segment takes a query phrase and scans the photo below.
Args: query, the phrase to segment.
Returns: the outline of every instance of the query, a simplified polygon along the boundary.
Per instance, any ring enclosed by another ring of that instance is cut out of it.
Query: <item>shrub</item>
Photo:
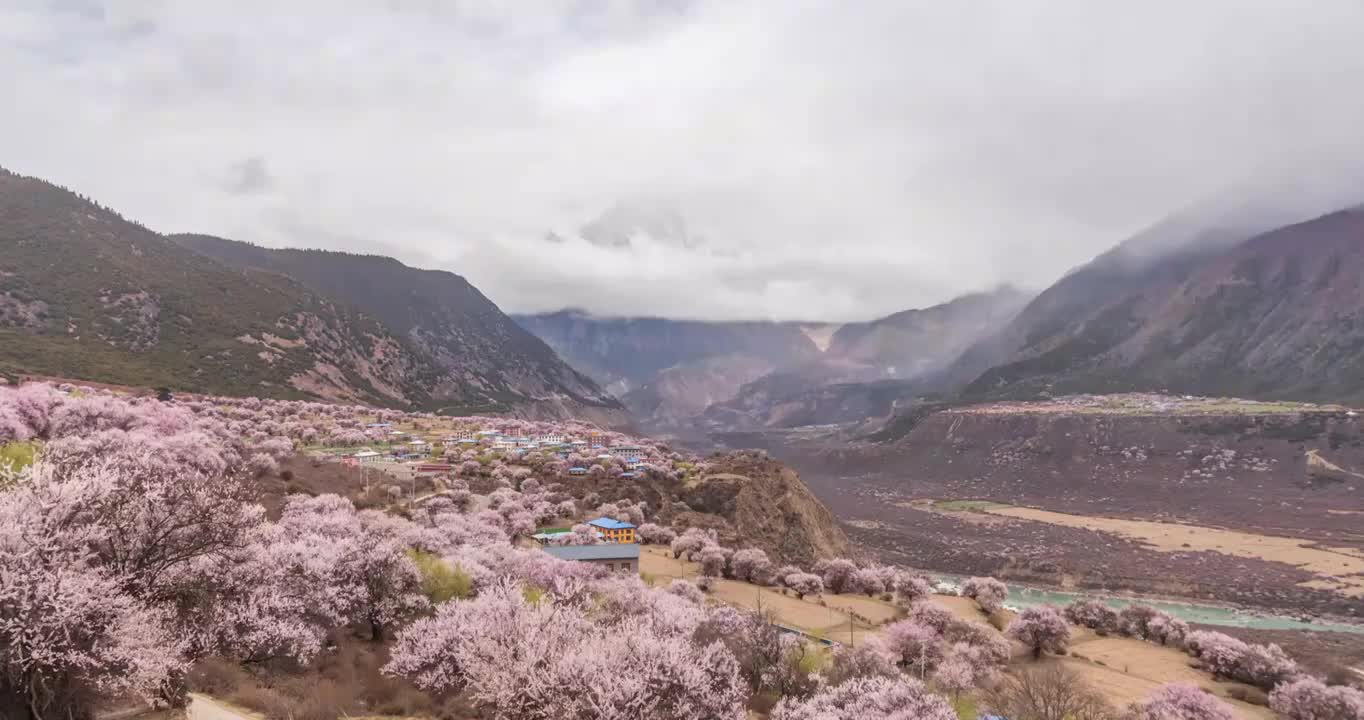
[[[417,567],[421,577],[421,590],[433,605],[445,602],[454,598],[466,598],[472,593],[473,585],[472,578],[460,569],[451,565],[437,555],[413,549],[406,552]]]

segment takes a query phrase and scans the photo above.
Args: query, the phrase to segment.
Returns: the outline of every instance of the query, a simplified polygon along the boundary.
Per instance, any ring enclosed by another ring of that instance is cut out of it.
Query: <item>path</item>
[[[263,716],[258,715],[249,711],[231,706],[223,702],[198,693],[191,693],[186,713],[187,720],[264,720]]]

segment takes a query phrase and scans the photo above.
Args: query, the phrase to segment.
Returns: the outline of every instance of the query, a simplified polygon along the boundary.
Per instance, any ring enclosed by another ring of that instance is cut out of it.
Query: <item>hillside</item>
[[[884,378],[914,378],[939,369],[954,360],[973,343],[982,337],[997,331],[1010,321],[1030,299],[1030,295],[1010,286],[1004,286],[990,292],[968,294],[929,308],[908,310],[869,322],[843,324],[833,335],[826,354],[848,362],[873,366]]]
[[[824,353],[817,360],[767,374],[741,387],[732,398],[709,406],[700,425],[711,432],[851,422],[888,417],[902,404],[940,389],[939,376],[972,345],[1005,329],[1031,296],[1007,285],[990,292],[966,295],[933,307],[905,311],[869,322],[844,324],[834,332]]]
[[[1263,607],[1290,607],[1349,615],[1364,611],[1364,539],[1358,520],[1364,509],[1364,413],[1338,406],[1147,395],[1069,396],[1046,402],[924,407],[899,416],[878,433],[863,437],[798,435],[741,438],[742,443],[770,442],[774,454],[793,465],[821,499],[847,524],[853,539],[901,562],[959,573],[987,573],[1054,586],[1154,592],[1187,597],[1215,597]]]
[[[581,417],[619,425],[627,420],[618,402],[589,379],[568,366],[547,345],[515,323],[464,278],[451,272],[411,268],[391,258],[319,250],[271,249],[205,235],[173,235],[172,241],[234,267],[287,275],[324,297],[357,309],[378,320],[407,343],[423,362],[438,369],[439,376],[429,390],[434,403],[447,403],[454,410],[473,408],[516,408],[517,413],[548,417]]]
[[[1010,326],[968,350],[950,371],[969,397],[1030,397],[1040,393],[1101,392],[1166,389],[1178,392],[1330,401],[1364,399],[1364,370],[1359,351],[1364,345],[1364,288],[1364,213],[1357,210],[1340,212],[1253,236],[1210,230],[1161,255],[1137,262],[1130,242],[1067,276],[1030,303]]]
[[[37,374],[130,385],[167,386],[177,390],[291,398],[315,397],[410,409],[560,416],[579,408],[602,409],[603,420],[623,420],[623,410],[557,360],[546,347],[522,333],[468,284],[465,294],[480,301],[484,323],[468,323],[459,339],[475,348],[472,352],[441,354],[436,341],[395,320],[396,308],[364,307],[277,273],[227,266],[64,189],[41,180],[0,171],[0,373],[11,376]],[[559,394],[540,375],[576,382],[581,395]],[[381,267],[396,262],[370,259]]]
[[[72,193],[41,180],[0,173],[0,339],[0,366],[9,374],[32,372],[120,383],[242,394],[259,393],[285,397],[318,396],[387,404],[423,404],[431,369],[414,361],[401,342],[373,320],[329,302],[285,277],[230,270]]]

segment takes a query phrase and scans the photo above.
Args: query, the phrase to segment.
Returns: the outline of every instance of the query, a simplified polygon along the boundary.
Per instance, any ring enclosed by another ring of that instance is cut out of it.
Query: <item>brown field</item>
[[[1237,684],[1216,682],[1206,673],[1190,667],[1189,658],[1180,651],[1128,638],[1100,637],[1088,630],[1078,629],[1073,633],[1069,656],[1043,660],[1062,663],[1096,687],[1118,708],[1141,700],[1165,682],[1190,682],[1210,690],[1232,705],[1239,717],[1249,720],[1267,720],[1275,716],[1267,709],[1229,698],[1226,693]],[[803,600],[744,582],[719,579],[712,597],[741,608],[771,610],[782,624],[848,644],[850,624],[853,628],[851,637],[854,644],[876,634],[880,626],[894,621],[900,614],[892,604],[866,596],[832,595]],[[693,580],[700,574],[698,564],[673,559],[666,546],[642,546],[640,569],[657,585],[678,577]],[[970,599],[936,594],[932,600],[966,621],[989,623],[986,617]],[[1020,646],[1015,649],[1015,666],[1032,662]],[[850,612],[873,621],[869,623],[851,617]]]
[[[1317,579],[1302,583],[1302,586],[1336,591],[1351,597],[1364,597],[1364,553],[1358,549],[1320,546],[1303,539],[1273,536],[1184,524],[1078,515],[992,503],[978,503],[963,511],[948,502],[946,511],[963,515],[980,514],[1009,517],[1108,533],[1140,542],[1154,550],[1170,553],[1209,551],[1221,554],[1288,564],[1318,575]]]
[[[825,595],[815,599],[798,599],[793,595],[785,595],[776,590],[738,581],[721,579],[717,581],[712,597],[737,607],[771,611],[779,618],[781,623],[817,636],[834,638],[842,642],[856,642],[869,634],[876,626],[895,620],[897,610],[889,603],[863,596],[839,595]],[[666,546],[641,546],[640,571],[651,576],[657,585],[679,578],[695,581],[699,574],[699,564],[673,559]],[[853,618],[850,612],[866,619]]]

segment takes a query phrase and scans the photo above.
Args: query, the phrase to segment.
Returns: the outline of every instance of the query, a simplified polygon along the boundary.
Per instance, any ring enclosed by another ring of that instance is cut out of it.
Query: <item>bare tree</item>
[[[1110,720],[1115,717],[1115,712],[1102,695],[1077,676],[1058,663],[1050,662],[1019,669],[1007,675],[996,687],[985,694],[984,703],[994,714],[1016,720]]]

